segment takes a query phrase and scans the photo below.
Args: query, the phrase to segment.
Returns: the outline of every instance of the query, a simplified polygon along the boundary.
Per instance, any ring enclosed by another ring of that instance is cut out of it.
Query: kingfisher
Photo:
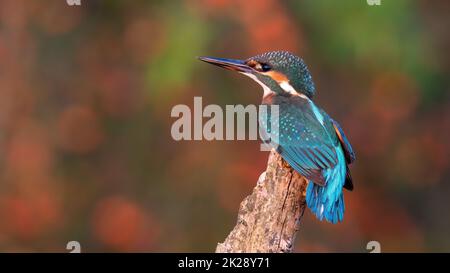
[[[198,57],[203,61],[230,70],[238,72],[249,77],[263,87],[262,105],[278,105],[278,116],[270,116],[278,120],[276,128],[264,119],[259,118],[260,130],[266,135],[276,132],[277,136],[275,142],[273,138],[269,143],[292,168],[307,179],[306,202],[308,207],[319,220],[325,220],[334,224],[343,221],[345,206],[344,202],[343,189],[353,191],[353,184],[351,174],[348,166],[356,160],[354,151],[341,126],[313,101],[316,90],[312,77],[304,61],[299,57],[287,51],[272,51],[243,60],[208,57]]]

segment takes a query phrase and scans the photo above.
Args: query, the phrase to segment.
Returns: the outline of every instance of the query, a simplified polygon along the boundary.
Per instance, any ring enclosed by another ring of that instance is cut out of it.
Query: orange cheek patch
[[[279,83],[284,82],[288,82],[288,78],[282,73],[274,71],[270,71],[268,72],[262,74],[264,74],[271,77],[274,80]]]
[[[259,63],[253,60],[248,60],[250,61],[246,62],[247,65],[251,67],[255,67],[258,63],[259,65]]]

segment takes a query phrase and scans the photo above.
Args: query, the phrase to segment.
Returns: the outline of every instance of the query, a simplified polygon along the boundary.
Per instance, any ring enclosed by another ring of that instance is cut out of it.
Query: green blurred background
[[[305,213],[297,240],[296,252],[366,252],[367,241],[380,241],[382,251],[450,251],[450,123],[449,76],[450,66],[450,1],[381,1],[381,6],[370,6],[363,0],[285,0],[201,0],[169,1],[81,0],[81,6],[68,6],[64,0],[1,0],[0,5],[0,251],[65,251],[66,242],[74,240],[81,242],[82,251],[212,252],[234,226],[240,201],[249,194],[266,165],[268,153],[259,151],[259,141],[173,141],[169,132],[175,119],[170,117],[171,108],[178,104],[193,105],[193,96],[203,96],[203,104],[260,104],[261,88],[249,79],[211,67],[195,59],[198,55],[244,58],[271,50],[289,50],[304,58],[310,69],[318,91],[316,102],[343,126],[357,154],[357,162],[351,167],[355,185],[354,193],[346,192],[346,213],[344,222],[337,225],[319,222],[309,212]]]

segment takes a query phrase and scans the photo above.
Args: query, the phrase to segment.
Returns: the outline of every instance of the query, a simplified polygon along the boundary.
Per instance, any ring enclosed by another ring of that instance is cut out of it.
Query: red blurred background
[[[239,203],[251,190],[266,165],[268,153],[260,152],[258,141],[174,141],[170,135],[172,107],[178,104],[193,105],[193,96],[203,96],[203,104],[258,104],[262,98],[260,88],[248,79],[214,69],[195,60],[198,55],[244,58],[271,50],[289,50],[304,58],[312,73],[318,92],[316,101],[343,126],[357,153],[357,162],[351,167],[356,190],[346,193],[346,221],[337,225],[322,223],[306,212],[297,241],[296,251],[303,252],[365,252],[367,241],[378,240],[383,251],[450,251],[450,198],[449,140],[450,122],[449,77],[450,65],[448,25],[450,6],[449,1],[382,1],[380,6],[370,6],[364,1],[187,0],[181,1],[81,1],[81,6],[70,6],[63,0],[38,1],[2,0],[0,11],[0,251],[65,251],[67,241],[79,241],[86,252],[111,251],[144,251],[148,252],[213,251],[235,224]]]

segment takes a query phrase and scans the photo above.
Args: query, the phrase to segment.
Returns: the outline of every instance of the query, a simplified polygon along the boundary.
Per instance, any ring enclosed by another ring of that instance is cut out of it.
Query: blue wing
[[[275,96],[270,104],[279,106],[279,114],[271,112],[269,120],[279,120],[269,125],[268,121],[264,122],[264,117],[260,118],[260,125],[271,138],[270,143],[293,168],[313,183],[308,184],[306,195],[306,203],[311,210],[320,220],[325,219],[335,224],[343,219],[345,207],[342,187],[352,190],[353,186],[349,170],[347,165],[355,159],[353,150],[341,127],[310,100],[300,97],[293,97]]]
[[[339,140],[344,150],[344,152],[347,164],[351,164],[352,163],[356,160],[356,156],[349,141],[340,125],[334,120],[330,118],[331,121],[334,127]]]
[[[322,170],[333,168],[338,162],[338,160],[335,148],[339,143],[332,125],[327,116],[322,115],[317,107],[310,101],[300,97],[296,98],[291,97],[288,101],[280,101],[276,102],[279,107],[279,115],[269,112],[269,120],[260,117],[260,125],[267,135],[272,134],[272,144],[286,161],[298,172],[310,180],[319,185],[325,185],[325,180],[323,176]],[[268,124],[270,119],[278,119],[280,123]]]

